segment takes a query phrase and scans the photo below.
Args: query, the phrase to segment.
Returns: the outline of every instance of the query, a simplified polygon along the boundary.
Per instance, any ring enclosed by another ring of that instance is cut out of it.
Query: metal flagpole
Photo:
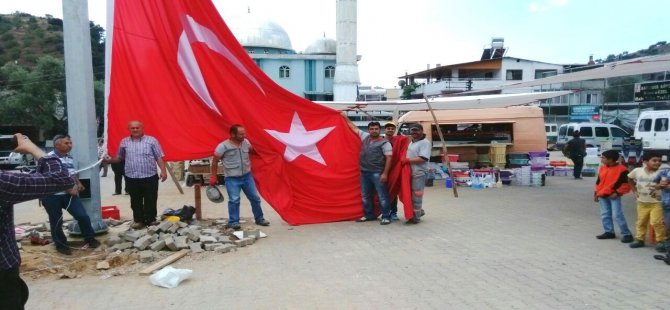
[[[92,59],[87,1],[75,0],[63,0],[63,29],[68,119],[68,131],[75,145],[72,152],[75,159],[82,167],[97,161],[97,129],[94,99]],[[89,190],[80,194],[81,201],[90,218],[93,229],[96,233],[105,232],[109,229],[101,217],[100,179],[98,170],[96,165],[90,169],[79,172],[79,178]],[[77,234],[81,233],[80,228],[75,220],[68,228],[72,233]],[[90,196],[86,194],[90,192]]]

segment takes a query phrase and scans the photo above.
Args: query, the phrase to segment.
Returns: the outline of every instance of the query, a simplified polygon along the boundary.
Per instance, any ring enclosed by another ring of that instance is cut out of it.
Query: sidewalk
[[[598,207],[592,200],[593,177],[578,181],[565,177],[550,177],[546,188],[506,187],[502,189],[475,190],[459,188],[460,198],[456,198],[439,182],[427,190],[424,205],[427,213],[420,225],[364,223],[345,222],[291,227],[280,220],[277,214],[264,202],[263,207],[273,225],[262,230],[270,236],[234,253],[211,256],[201,260],[182,259],[174,267],[193,269],[193,277],[174,289],[159,288],[150,284],[147,277],[128,275],[104,279],[93,277],[69,280],[27,280],[32,293],[26,309],[295,309],[382,309],[661,309],[667,306],[667,277],[670,267],[652,258],[654,248],[631,249],[617,240],[596,240],[595,235],[602,233]],[[179,195],[171,182],[161,183],[159,209],[192,203],[193,189],[186,189],[186,196]],[[16,207],[16,222],[45,220],[47,215],[32,202]],[[122,217],[129,218],[128,196],[112,196],[103,194],[104,205],[116,204],[122,208]],[[204,217],[226,217],[225,204],[215,205],[204,199]],[[634,204],[629,194],[624,200],[629,227],[634,228]],[[103,178],[103,188],[113,188],[112,177]],[[248,202],[243,199],[243,217],[251,214]]]

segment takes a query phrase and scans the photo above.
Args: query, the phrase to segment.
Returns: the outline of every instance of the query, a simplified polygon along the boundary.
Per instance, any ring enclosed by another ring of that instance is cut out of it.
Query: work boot
[[[57,252],[59,252],[61,254],[70,256],[72,253],[71,249],[67,247],[56,247]]]
[[[600,240],[607,239],[614,239],[616,237],[614,233],[610,232],[606,232],[604,233],[595,237],[598,239],[602,239]]]
[[[630,243],[634,241],[634,239],[632,235],[624,235],[621,240],[622,243]]]
[[[90,238],[92,239],[86,240],[86,245],[85,243],[84,248],[89,248],[94,249],[99,247],[100,246],[100,242],[94,238]]]
[[[638,240],[636,240],[629,244],[630,249],[631,248],[637,248],[644,247],[645,245],[644,241]]]
[[[667,241],[660,241],[659,243],[658,241],[655,247],[655,250],[658,252],[663,253],[667,252],[667,245],[668,247]]]
[[[254,222],[258,225],[263,226],[269,226],[270,224],[270,222],[264,219],[261,219],[261,220]]]
[[[234,223],[235,224],[228,223],[230,224],[226,224],[224,227],[228,229],[232,229],[237,231],[241,229],[241,228],[240,224]]]
[[[144,223],[136,222],[131,225],[132,230],[133,229],[141,229],[145,227],[145,224]]]

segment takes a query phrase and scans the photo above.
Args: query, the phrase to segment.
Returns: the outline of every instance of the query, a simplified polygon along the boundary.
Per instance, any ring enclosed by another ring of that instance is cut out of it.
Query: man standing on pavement
[[[416,224],[420,222],[420,217],[426,214],[422,207],[422,200],[424,193],[426,175],[429,169],[429,161],[432,147],[430,141],[426,140],[426,136],[423,132],[423,127],[417,123],[409,125],[410,134],[412,139],[408,147],[407,156],[400,161],[404,165],[410,164],[411,170],[411,182],[412,200],[414,211],[414,217],[406,222],[409,224]]]
[[[396,129],[396,125],[392,122],[388,122],[384,125],[385,137],[390,142],[393,148]],[[393,197],[389,197],[390,202],[390,206],[391,220],[395,221],[399,220],[397,213],[397,207],[398,199],[397,195]]]
[[[85,189],[83,185],[76,174],[77,166],[73,158],[69,154],[72,149],[72,142],[70,136],[66,135],[56,135],[53,140],[55,150],[49,153],[48,156],[58,158],[61,162],[62,166],[66,168],[75,181],[74,187],[58,193],[46,197],[41,200],[49,218],[50,228],[53,241],[58,252],[65,255],[70,255],[73,253],[67,243],[67,239],[62,229],[63,219],[63,209],[68,211],[78,223],[82,236],[86,243],[86,247],[93,248],[97,248],[100,244],[94,237],[94,231],[92,227],[90,219],[79,197],[79,193]]]
[[[31,154],[37,162],[36,172],[29,174],[13,172],[0,172],[0,309],[17,310],[23,309],[29,294],[28,287],[19,275],[19,269],[21,262],[19,251],[15,238],[14,215],[14,204],[42,197],[71,188],[75,184],[67,169],[63,166],[58,158],[46,156],[44,152],[27,138],[20,134],[16,134],[17,146],[14,151],[24,154]]]
[[[361,149],[359,156],[359,163],[361,171],[360,179],[364,216],[357,220],[357,222],[364,222],[376,220],[374,209],[373,192],[377,193],[381,209],[381,225],[391,224],[390,203],[387,185],[389,171],[391,166],[392,148],[390,141],[380,135],[381,131],[381,126],[379,122],[370,122],[368,125],[368,132],[362,132],[343,112],[343,115],[347,121],[351,130],[358,134],[362,142]]]
[[[573,131],[573,139],[567,142],[565,146],[563,151],[564,155],[571,159],[574,165],[574,169],[573,173],[574,179],[581,179],[581,172],[583,167],[584,159],[586,152],[586,143],[584,139],[580,138],[580,131]]]
[[[242,190],[250,202],[256,225],[266,226],[270,225],[269,221],[265,220],[261,206],[261,200],[255,185],[251,171],[251,164],[249,154],[253,151],[252,146],[246,138],[245,128],[240,125],[233,125],[230,129],[230,138],[220,143],[216,148],[211,163],[211,168],[210,185],[215,186],[217,182],[218,162],[222,160],[224,169],[225,181],[225,186],[229,197],[228,204],[229,221],[226,227],[236,230],[240,229],[240,193]]]
[[[167,174],[166,165],[163,159],[164,154],[158,141],[153,137],[144,134],[143,125],[140,121],[131,121],[128,126],[131,135],[121,140],[117,157],[106,161],[109,163],[119,163],[125,160],[124,173],[126,184],[126,189],[130,196],[134,222],[131,228],[138,229],[155,224],[157,213],[158,181],[159,177],[157,173],[156,164],[160,169],[160,179],[163,183],[167,178]]]

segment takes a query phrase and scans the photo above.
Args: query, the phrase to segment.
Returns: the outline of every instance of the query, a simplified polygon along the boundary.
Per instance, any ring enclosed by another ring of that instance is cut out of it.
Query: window
[[[592,99],[591,94],[587,94],[586,97],[586,103],[589,104],[591,103]]]
[[[542,69],[538,70],[535,70],[535,79],[538,79],[547,77],[557,75],[557,70],[555,69]]]
[[[580,136],[585,137],[592,137],[593,135],[593,128],[591,127],[580,127],[579,130]]]
[[[605,138],[609,137],[609,131],[607,127],[595,127],[595,131],[596,137],[605,137]]]
[[[652,121],[651,119],[641,119],[638,127],[638,131],[641,132],[649,132],[651,131]]]
[[[289,78],[290,76],[290,68],[287,66],[281,66],[279,69],[279,77],[282,78]]]
[[[567,128],[566,126],[562,126],[560,127],[559,128],[559,136],[565,136],[566,134]]]
[[[522,80],[522,70],[507,70],[506,76],[506,80]]]
[[[335,72],[335,67],[333,66],[327,66],[325,69],[325,78],[334,78]]]
[[[567,132],[567,136],[573,136],[574,132],[574,128],[573,126],[569,126]]]
[[[548,133],[549,133],[551,129],[550,130],[550,126],[545,126],[545,132]]]
[[[611,129],[612,133],[612,136],[616,138],[623,137],[627,137],[629,136],[628,133],[621,129],[616,127],[612,127]]]
[[[655,120],[654,129],[655,132],[663,132],[668,131],[668,118],[659,118]]]

